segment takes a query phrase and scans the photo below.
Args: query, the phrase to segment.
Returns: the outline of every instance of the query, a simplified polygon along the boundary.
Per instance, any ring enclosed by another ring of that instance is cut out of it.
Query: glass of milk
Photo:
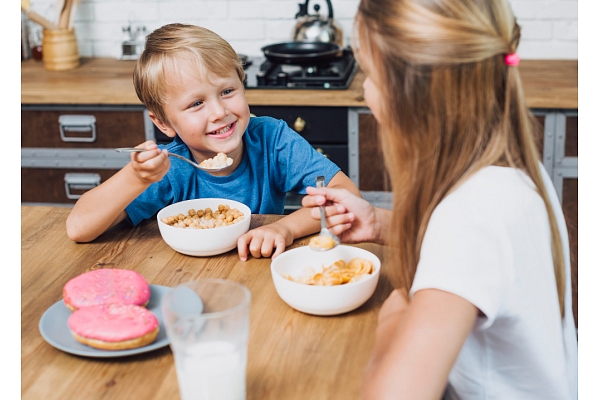
[[[181,399],[186,400],[242,400],[246,398],[246,371],[249,325],[250,291],[243,285],[233,281],[218,279],[201,279],[179,285],[164,296],[161,306],[166,331],[174,357]]]

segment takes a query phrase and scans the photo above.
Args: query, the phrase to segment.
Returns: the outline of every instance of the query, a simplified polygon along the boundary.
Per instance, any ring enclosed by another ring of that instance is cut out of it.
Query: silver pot
[[[299,3],[299,11],[296,15],[297,22],[294,28],[293,37],[293,41],[302,41],[332,43],[337,44],[340,48],[343,47],[343,34],[342,30],[333,18],[333,8],[330,0],[326,0],[328,11],[328,16],[326,17],[319,14],[320,7],[318,4],[314,5],[315,14],[308,14],[308,10],[309,0],[306,0],[305,4]]]

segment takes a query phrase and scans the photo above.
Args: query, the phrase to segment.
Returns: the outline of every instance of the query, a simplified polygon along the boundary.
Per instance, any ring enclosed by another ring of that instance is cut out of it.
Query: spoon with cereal
[[[214,172],[222,170],[232,165],[233,160],[223,153],[218,153],[214,158],[210,158],[203,161],[199,164],[184,157],[180,155],[174,153],[168,152],[169,156],[175,157],[187,162],[197,168],[206,171]],[[132,152],[141,152],[148,151],[147,149],[137,148],[117,148],[116,151],[119,152],[131,153]]]
[[[320,205],[320,212],[321,230],[318,236],[312,238],[309,243],[309,247],[314,250],[319,251],[324,251],[329,250],[337,246],[340,242],[339,238],[335,235],[326,227],[325,214],[325,207]],[[318,176],[316,179],[316,187],[319,188],[324,186],[324,176]]]

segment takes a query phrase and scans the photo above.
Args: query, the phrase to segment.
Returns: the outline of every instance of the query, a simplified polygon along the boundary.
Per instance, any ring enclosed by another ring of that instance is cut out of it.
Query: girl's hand
[[[158,147],[154,141],[147,141],[135,147],[151,150],[146,152],[131,153],[131,166],[138,177],[143,183],[148,184],[160,181],[168,171],[170,166],[170,162],[167,150],[163,149],[162,152]]]
[[[307,195],[302,199],[302,206],[309,208],[315,207],[311,210],[311,217],[316,220],[320,219],[319,205],[326,205],[325,210],[327,227],[345,243],[372,242],[383,243],[382,234],[382,226],[380,222],[380,214],[382,210],[375,208],[367,201],[359,197],[344,189],[324,188],[307,187]]]

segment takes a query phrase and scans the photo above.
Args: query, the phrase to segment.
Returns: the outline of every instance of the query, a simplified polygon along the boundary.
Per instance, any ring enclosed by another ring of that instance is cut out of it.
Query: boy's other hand
[[[293,241],[293,233],[286,227],[276,222],[271,224],[254,229],[247,232],[239,238],[237,244],[240,260],[247,261],[249,254],[255,258],[268,257],[272,255],[272,259],[282,253]]]
[[[141,181],[146,184],[150,184],[161,180],[168,171],[170,166],[170,162],[167,150],[163,149],[162,152],[158,147],[154,141],[147,141],[135,147],[147,149],[148,151],[135,153],[131,153],[131,166]]]

